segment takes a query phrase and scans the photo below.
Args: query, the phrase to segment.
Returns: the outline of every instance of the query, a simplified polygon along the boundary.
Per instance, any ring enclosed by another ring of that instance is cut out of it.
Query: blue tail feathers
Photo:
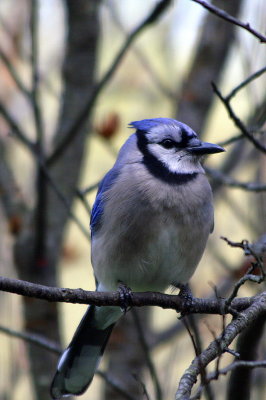
[[[82,319],[72,340],[68,347],[63,353],[59,361],[56,373],[51,386],[51,395],[53,399],[59,399],[66,396],[73,395],[81,395],[87,388],[92,380],[101,358],[115,323],[121,315],[119,308],[90,306]]]

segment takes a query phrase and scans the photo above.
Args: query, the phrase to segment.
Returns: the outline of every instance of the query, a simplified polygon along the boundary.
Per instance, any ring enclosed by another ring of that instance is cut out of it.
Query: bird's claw
[[[119,296],[122,304],[120,308],[121,308],[121,310],[124,314],[130,309],[132,301],[132,291],[127,285],[120,281],[119,280],[118,288]]]
[[[186,309],[181,312],[181,318],[182,318],[187,314],[189,313],[191,306],[193,303],[194,298],[191,290],[188,284],[179,284],[178,287],[180,290],[178,296],[184,300],[185,300],[186,307],[185,307]]]

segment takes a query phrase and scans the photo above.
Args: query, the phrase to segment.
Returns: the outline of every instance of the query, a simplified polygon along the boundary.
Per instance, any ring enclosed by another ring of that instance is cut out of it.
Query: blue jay
[[[113,168],[106,174],[100,184],[91,217],[92,251],[92,263],[96,279],[98,291],[115,291],[121,281],[134,291],[163,291],[171,285],[178,286],[188,282],[201,258],[209,235],[213,228],[212,192],[200,161],[203,155],[221,152],[225,150],[217,145],[200,141],[194,131],[183,123],[169,118],[156,118],[133,122],[129,125],[137,130],[128,139],[122,147]],[[86,390],[92,380],[114,325],[123,313],[119,307],[104,307],[90,306],[81,321],[71,342],[60,358],[51,389],[51,396],[56,399],[72,394],[76,395],[81,394]]]

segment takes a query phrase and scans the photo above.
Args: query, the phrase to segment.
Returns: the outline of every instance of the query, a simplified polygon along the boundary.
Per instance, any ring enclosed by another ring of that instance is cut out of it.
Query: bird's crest
[[[146,119],[138,121],[134,121],[129,124],[129,127],[135,128],[137,130],[147,132],[151,130],[153,128],[159,125],[177,125],[178,123],[179,122],[175,120],[170,118],[155,118],[153,119]]]

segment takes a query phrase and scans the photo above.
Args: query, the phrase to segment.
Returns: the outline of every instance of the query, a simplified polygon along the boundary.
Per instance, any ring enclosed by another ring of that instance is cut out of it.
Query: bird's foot
[[[132,291],[127,285],[120,281],[118,283],[118,290],[120,298],[122,304],[121,306],[121,310],[124,314],[131,308],[132,298]]]
[[[178,295],[181,299],[185,301],[185,308],[181,313],[181,318],[185,316],[187,314],[189,314],[190,309],[193,303],[194,298],[191,290],[188,284],[180,284],[177,286],[180,290],[180,291]]]

